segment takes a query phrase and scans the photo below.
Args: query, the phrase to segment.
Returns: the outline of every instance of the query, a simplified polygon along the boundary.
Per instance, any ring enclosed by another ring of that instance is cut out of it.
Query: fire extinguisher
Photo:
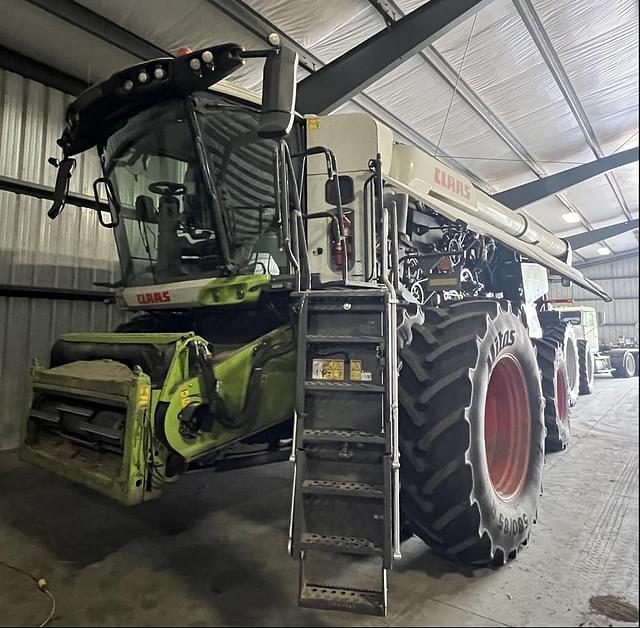
[[[338,230],[337,221],[331,221],[331,258],[332,264],[335,268],[340,269],[345,265],[345,244],[350,266],[353,264],[353,243],[352,226],[353,212],[345,212],[343,215],[343,223],[344,245]]]

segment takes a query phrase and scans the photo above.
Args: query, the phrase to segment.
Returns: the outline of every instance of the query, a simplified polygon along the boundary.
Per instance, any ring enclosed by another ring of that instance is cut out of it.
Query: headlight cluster
[[[122,85],[124,91],[131,91],[137,83],[141,85],[145,85],[149,83],[153,80],[160,81],[164,80],[167,76],[167,68],[162,64],[156,64],[155,66],[143,67],[139,70],[135,79],[129,78],[124,81]]]
[[[167,63],[151,63],[140,68],[136,76],[125,79],[122,85],[123,90],[127,92],[133,90],[136,85],[147,85],[157,81],[162,81],[166,79],[168,75]],[[191,57],[188,64],[190,69],[194,72],[199,74],[202,70],[204,65],[208,71],[214,70],[214,53],[210,50],[204,50],[199,54]],[[183,48],[184,52],[179,52],[177,57],[184,56],[190,53],[190,49]]]
[[[189,61],[189,66],[194,72],[198,72],[201,70],[203,63],[209,70],[213,70],[213,64],[214,58],[213,53],[209,50],[205,50],[198,56],[192,57]]]

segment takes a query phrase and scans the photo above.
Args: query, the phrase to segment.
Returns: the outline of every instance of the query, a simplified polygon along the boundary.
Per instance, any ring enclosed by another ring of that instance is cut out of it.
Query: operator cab
[[[159,104],[130,118],[123,128],[108,138],[100,153],[103,169],[112,191],[112,214],[121,216],[114,230],[126,285],[146,285],[224,274],[225,262],[218,233],[223,230],[233,268],[243,274],[277,274],[288,272],[288,262],[279,240],[277,201],[278,188],[275,173],[277,141],[257,136],[257,128],[260,111],[256,107],[221,94],[198,92],[185,99],[178,99]],[[294,131],[288,140],[293,152],[301,134]],[[222,219],[216,223],[216,210]]]
[[[277,35],[269,39],[272,49],[247,51],[235,44],[224,44],[170,58],[155,59],[125,69],[84,91],[67,109],[65,128],[58,142],[64,153],[63,160],[50,159],[58,169],[54,200],[48,216],[55,219],[64,207],[65,199],[76,162],[73,156],[96,146],[104,175],[93,183],[100,223],[114,229],[122,269],[124,286],[143,286],[199,278],[257,274],[276,275],[289,272],[292,255],[283,247],[281,205],[288,192],[283,180],[288,176],[284,157],[302,153],[303,121],[294,111],[297,53],[280,46]],[[257,105],[244,98],[211,91],[211,87],[242,66],[247,58],[265,58],[262,106]],[[101,184],[106,192],[108,207],[99,191]]]

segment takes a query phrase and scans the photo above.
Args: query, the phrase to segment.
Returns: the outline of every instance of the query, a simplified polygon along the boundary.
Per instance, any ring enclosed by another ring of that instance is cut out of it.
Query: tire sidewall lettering
[[[542,415],[539,373],[534,351],[526,329],[514,315],[502,312],[490,324],[487,332],[480,342],[477,365],[472,377],[473,385],[473,397],[469,412],[471,431],[469,454],[474,460],[473,469],[483,476],[474,482],[477,503],[486,526],[493,519],[492,527],[497,536],[493,541],[507,548],[517,547],[528,536],[530,525],[534,518],[540,490],[544,447],[544,420]],[[485,396],[491,374],[498,361],[507,354],[517,357],[526,379],[538,388],[529,398],[532,417],[538,415],[538,421],[532,421],[532,440],[530,454],[529,473],[533,475],[528,489],[508,501],[503,500],[494,492],[488,473],[486,458],[484,425]]]
[[[505,516],[503,513],[499,513],[498,522],[498,529],[502,531],[506,535],[514,537],[524,535],[528,530],[530,520],[526,512],[522,512],[518,517],[513,517],[509,515]]]

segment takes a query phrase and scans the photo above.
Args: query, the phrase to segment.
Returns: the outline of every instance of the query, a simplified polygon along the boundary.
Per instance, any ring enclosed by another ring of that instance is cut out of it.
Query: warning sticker
[[[181,405],[183,408],[189,405],[189,391],[185,388],[184,388],[180,390]]]
[[[362,377],[362,364],[361,360],[350,360],[350,377],[351,381],[361,381]]]
[[[307,127],[309,130],[318,129],[320,126],[320,118],[316,117],[312,118],[308,118],[307,121]]]
[[[313,359],[312,364],[312,379],[317,380],[344,381],[344,360],[333,360]]]
[[[138,401],[140,406],[144,408],[149,405],[150,397],[150,386],[144,386],[140,388]]]

